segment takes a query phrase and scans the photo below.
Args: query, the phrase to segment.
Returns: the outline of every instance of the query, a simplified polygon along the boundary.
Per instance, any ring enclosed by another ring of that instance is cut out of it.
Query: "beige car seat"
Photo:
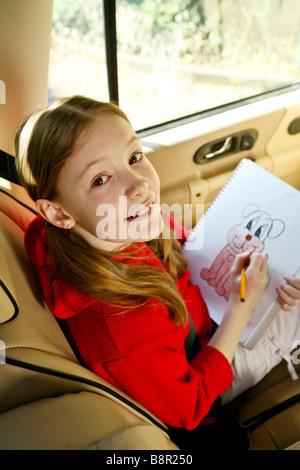
[[[27,198],[22,189],[15,186],[4,181],[6,187],[0,190],[0,306],[0,353],[2,357],[0,368],[0,449],[129,449],[156,449],[173,450],[178,448],[169,439],[166,426],[146,409],[81,365],[76,358],[56,320],[46,307],[32,267],[28,259],[23,245],[24,229],[35,214],[30,207],[32,203]],[[28,204],[28,209],[17,202],[16,195]]]
[[[139,404],[81,365],[76,358],[58,323],[45,305],[34,271],[27,257],[23,244],[24,230],[35,215],[34,206],[22,187],[0,178],[0,401],[0,449],[53,449],[57,450],[74,449],[133,450],[174,450],[179,449],[169,438],[165,424]],[[260,384],[243,394],[225,409],[225,413],[235,413],[249,430],[250,448],[275,449],[298,448],[300,439],[300,405],[289,406],[289,401],[300,393],[300,380],[293,383],[283,362],[267,376]],[[288,404],[277,412],[283,402]]]

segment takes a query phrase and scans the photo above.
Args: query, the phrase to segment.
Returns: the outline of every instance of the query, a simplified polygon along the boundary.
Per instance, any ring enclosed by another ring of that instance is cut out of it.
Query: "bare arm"
[[[241,337],[242,333],[248,322],[255,306],[259,300],[265,289],[268,281],[267,270],[267,257],[257,253],[246,252],[236,256],[231,272],[231,293],[228,305],[222,321],[208,344],[216,348],[231,362],[233,358]],[[240,275],[242,267],[246,267],[246,284],[247,286],[245,303],[240,301]]]

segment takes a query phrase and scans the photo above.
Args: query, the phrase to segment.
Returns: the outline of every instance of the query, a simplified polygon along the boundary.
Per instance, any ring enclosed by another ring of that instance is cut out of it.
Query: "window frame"
[[[116,0],[103,0],[104,19],[105,41],[106,60],[107,66],[108,85],[109,93],[109,99],[119,105],[118,78],[117,46],[116,16]]]
[[[141,138],[171,129],[199,120],[218,114],[262,100],[294,91],[300,88],[300,80],[284,85],[280,86],[270,90],[235,101],[226,103],[222,105],[202,111],[187,115],[140,129],[136,131],[139,138]],[[105,46],[107,70],[109,97],[110,100],[119,105],[118,69],[117,46],[116,11],[116,0],[103,0],[105,40]]]

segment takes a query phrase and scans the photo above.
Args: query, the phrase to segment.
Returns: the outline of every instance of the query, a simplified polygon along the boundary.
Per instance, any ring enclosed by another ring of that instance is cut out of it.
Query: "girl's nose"
[[[128,177],[125,195],[130,199],[137,199],[143,196],[147,193],[147,187],[148,183],[140,176],[135,174],[131,174],[129,179]]]

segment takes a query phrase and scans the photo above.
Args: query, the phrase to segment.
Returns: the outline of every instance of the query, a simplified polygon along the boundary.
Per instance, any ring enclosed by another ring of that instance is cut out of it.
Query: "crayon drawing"
[[[228,301],[230,294],[230,271],[236,255],[251,249],[257,252],[262,252],[265,246],[265,242],[267,238],[273,239],[279,237],[285,229],[285,225],[283,221],[279,219],[273,219],[267,212],[261,211],[256,204],[248,204],[242,212],[242,219],[241,223],[235,225],[230,228],[227,234],[227,239],[228,243],[219,253],[213,262],[210,268],[202,268],[200,275],[203,280],[206,280],[209,285],[215,288],[216,293]]]

